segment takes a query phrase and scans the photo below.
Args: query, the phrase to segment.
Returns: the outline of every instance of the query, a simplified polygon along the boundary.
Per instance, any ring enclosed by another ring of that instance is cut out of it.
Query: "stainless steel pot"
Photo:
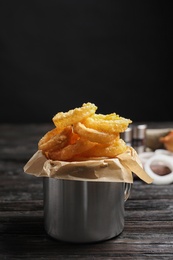
[[[53,178],[43,177],[44,201],[44,219],[46,232],[52,237],[62,241],[77,243],[86,243],[102,241],[112,238],[118,235],[123,231],[124,225],[124,202],[128,199],[130,192],[131,184],[116,182],[98,182],[67,180],[62,180]]]

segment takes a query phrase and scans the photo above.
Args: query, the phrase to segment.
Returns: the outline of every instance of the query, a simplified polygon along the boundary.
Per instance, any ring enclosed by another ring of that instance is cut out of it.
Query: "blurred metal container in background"
[[[132,146],[133,131],[132,127],[128,127],[125,131],[120,134],[120,136],[126,143],[126,145],[131,146]]]
[[[138,154],[145,152],[146,148],[146,135],[147,125],[145,124],[140,124],[134,127],[133,128],[133,133],[132,144],[133,148],[137,151]]]

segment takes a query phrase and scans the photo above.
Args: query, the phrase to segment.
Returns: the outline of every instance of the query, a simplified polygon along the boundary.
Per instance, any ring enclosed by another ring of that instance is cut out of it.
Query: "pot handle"
[[[128,201],[126,200],[129,198],[132,184],[130,183],[125,183],[124,188],[124,201]]]

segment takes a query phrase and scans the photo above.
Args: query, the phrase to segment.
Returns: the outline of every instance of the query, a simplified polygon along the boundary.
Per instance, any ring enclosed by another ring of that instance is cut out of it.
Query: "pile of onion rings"
[[[88,103],[84,103],[81,107],[70,110],[67,112],[60,112],[55,115],[52,119],[55,126],[52,130],[48,131],[38,142],[38,148],[45,155],[47,159],[62,161],[72,161],[85,160],[93,158],[104,157],[113,158],[122,153],[126,151],[127,147],[125,142],[120,138],[120,133],[124,132],[132,121],[129,119],[124,118],[114,113],[105,115],[101,114],[95,114],[98,107],[94,104],[89,102]]]

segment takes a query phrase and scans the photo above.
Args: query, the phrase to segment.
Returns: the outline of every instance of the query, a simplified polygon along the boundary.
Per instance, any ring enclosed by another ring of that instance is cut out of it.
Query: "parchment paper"
[[[95,181],[116,182],[120,182],[133,183],[133,173],[135,174],[146,183],[152,183],[153,180],[144,170],[137,153],[132,147],[129,147],[126,152],[119,155],[115,158],[111,159],[107,158],[98,158],[90,159],[83,161],[68,162],[64,161],[58,161],[48,160],[42,153],[39,149],[29,160],[24,167],[24,172],[28,174],[33,175],[37,177],[49,177],[53,178],[73,180],[86,181]]]

